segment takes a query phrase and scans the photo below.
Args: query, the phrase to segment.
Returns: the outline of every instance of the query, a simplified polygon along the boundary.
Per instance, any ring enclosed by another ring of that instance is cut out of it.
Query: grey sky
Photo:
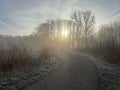
[[[65,18],[65,19],[70,17],[72,11],[80,9],[81,10],[92,10],[95,15],[96,15],[96,26],[98,26],[105,23],[111,22],[115,20],[119,20],[120,16],[120,0],[0,0],[0,34],[13,35],[27,35],[33,32],[34,28],[46,19]]]

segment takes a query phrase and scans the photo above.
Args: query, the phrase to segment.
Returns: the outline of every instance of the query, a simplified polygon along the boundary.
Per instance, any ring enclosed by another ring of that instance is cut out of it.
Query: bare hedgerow
[[[48,47],[42,47],[42,49],[40,51],[40,58],[41,62],[48,62],[46,61],[50,60],[51,57],[52,59],[55,55],[55,52],[54,51],[51,47],[47,46]]]
[[[1,44],[0,49],[0,71],[3,72],[9,72],[14,70],[15,69],[20,69],[24,67],[24,66],[30,62],[31,58],[31,51],[26,48],[23,44],[19,44],[19,45],[16,44],[11,41],[9,42],[8,42],[5,44]]]

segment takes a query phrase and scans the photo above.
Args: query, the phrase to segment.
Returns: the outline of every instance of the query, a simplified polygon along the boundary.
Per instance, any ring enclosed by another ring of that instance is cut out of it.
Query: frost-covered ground
[[[36,60],[37,56],[34,57],[36,61],[35,60],[33,64],[32,62],[29,66],[26,66],[26,68],[24,70],[18,71],[15,70],[14,72],[10,73],[11,72],[5,73],[0,73],[0,90],[20,90],[25,87],[43,78],[43,76],[44,76],[57,69],[57,67],[65,61],[66,56],[62,55],[63,56],[59,55],[55,57],[50,60],[48,61],[50,62],[44,63],[40,63],[37,59]]]
[[[120,90],[120,66],[118,65],[112,64],[108,64],[110,63],[105,62],[103,58],[97,58],[87,54],[82,54],[85,55],[91,58],[91,59],[95,65],[97,69],[99,78],[100,80],[100,90]]]

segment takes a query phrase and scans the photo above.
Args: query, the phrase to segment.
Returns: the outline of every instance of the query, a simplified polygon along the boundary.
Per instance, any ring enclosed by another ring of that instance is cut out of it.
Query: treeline
[[[107,25],[103,25],[101,26],[96,38],[95,37],[96,41],[94,41],[95,50],[97,50],[97,52],[104,54],[106,56],[110,57],[111,59],[112,60],[116,63],[120,62],[120,23],[119,22],[115,22]]]
[[[68,20],[61,19],[53,20],[45,20],[47,21],[41,24],[37,27],[37,31],[38,32],[34,33],[34,36],[38,37],[41,39],[42,43],[46,43],[48,45],[52,45],[54,44],[55,46],[75,49],[83,51],[91,52],[96,54],[100,54],[104,56],[108,56],[115,59],[114,62],[119,62],[120,56],[120,24],[119,22],[115,22],[113,23],[100,26],[98,32],[95,32],[95,15],[91,12],[93,11],[87,10],[88,11],[83,11],[77,10],[79,11],[75,11],[70,15],[70,19]],[[68,32],[68,34],[67,38],[64,38],[64,36],[62,36],[62,32],[63,30],[67,30]]]
[[[68,37],[64,40],[66,40],[65,44],[66,42],[67,47],[72,48],[80,48],[82,47],[87,48],[88,42],[89,44],[89,39],[92,38],[93,32],[94,31],[95,17],[90,10],[86,11],[74,11],[72,15],[71,14],[71,19],[69,20],[58,19],[56,20],[47,20],[45,21],[47,22],[43,23],[37,27],[37,33],[35,33],[35,37],[36,36],[40,37],[44,39],[44,42],[47,42],[51,40],[57,41],[60,44],[61,41],[63,44],[64,39],[63,41],[64,37],[62,35],[62,31],[67,30],[68,32]]]

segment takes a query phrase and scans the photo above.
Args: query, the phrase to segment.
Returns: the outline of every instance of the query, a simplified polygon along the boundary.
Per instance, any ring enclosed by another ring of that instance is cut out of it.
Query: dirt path
[[[98,88],[99,86],[97,74],[96,70],[94,66],[91,62],[89,58],[86,57],[74,52],[75,53],[71,53],[68,55],[68,59],[57,71],[46,77],[41,81],[38,82],[24,89],[25,90],[99,90]]]

